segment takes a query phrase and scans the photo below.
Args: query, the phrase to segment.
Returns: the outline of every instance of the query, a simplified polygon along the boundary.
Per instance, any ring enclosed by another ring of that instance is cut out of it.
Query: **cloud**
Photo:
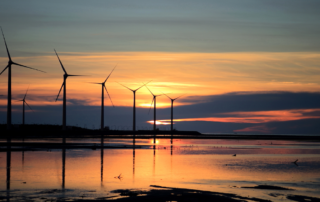
[[[190,105],[175,105],[173,114],[175,120],[180,119],[184,121],[175,121],[174,128],[181,130],[187,130],[198,131],[206,133],[232,133],[235,131],[246,133],[270,133],[275,134],[279,133],[286,134],[313,134],[320,133],[320,128],[319,124],[320,116],[320,93],[316,93],[302,92],[298,93],[286,92],[235,92],[226,94],[207,96],[199,96],[197,101],[195,97],[183,97],[181,101],[192,102]],[[67,124],[91,128],[98,128],[100,121],[100,106],[88,105],[86,98],[82,100],[71,99],[72,104],[67,105]],[[39,105],[31,102],[30,105],[34,111],[26,114],[27,123],[40,123],[61,124],[62,110],[61,102],[56,102],[56,105]],[[123,128],[128,129],[132,128],[132,107],[118,106],[113,107],[105,106],[105,125],[115,129]],[[153,117],[153,112],[149,113],[149,108],[137,107],[136,111],[137,119],[137,128],[152,129]],[[167,120],[165,123],[170,123],[170,113],[171,109],[168,105],[166,108],[157,108],[157,121]],[[13,105],[13,123],[21,123],[21,106],[19,102],[19,105]],[[0,122],[4,123],[6,119],[6,104],[0,107]],[[157,127],[169,129],[170,125],[157,124]],[[148,105],[151,101],[151,96],[149,100]],[[166,102],[170,103],[169,98]]]
[[[269,134],[273,132],[271,131],[277,128],[273,127],[275,128],[269,128],[265,125],[259,125],[255,126],[247,127],[243,129],[234,130],[234,132],[238,132],[249,133],[253,132],[264,133],[269,133]]]
[[[221,117],[210,117],[192,118],[174,119],[174,122],[183,122],[204,121],[215,122],[238,123],[259,123],[278,122],[298,120],[307,119],[320,119],[320,109],[297,109],[293,110],[288,110],[266,111],[260,111],[238,112],[234,112],[220,113]],[[170,118],[165,120],[158,120],[161,122],[170,122]],[[316,115],[304,115],[306,113],[318,114]]]
[[[303,109],[307,110],[310,109],[320,109],[320,103],[317,101],[320,100],[320,93],[299,92],[295,93],[291,92],[244,92],[235,92],[218,95],[186,97],[179,101],[181,102],[194,103],[186,108],[180,106],[175,108],[176,119],[185,118],[214,117],[225,117],[227,112],[233,113],[233,117],[237,117],[235,113],[255,112],[284,110]],[[300,113],[311,113],[311,111],[304,111]]]

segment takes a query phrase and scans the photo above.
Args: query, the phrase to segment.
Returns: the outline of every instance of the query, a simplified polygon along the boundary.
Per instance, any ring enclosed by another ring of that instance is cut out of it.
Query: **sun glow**
[[[158,103],[157,101],[156,108],[166,108],[171,106],[171,103],[167,102],[169,103]],[[138,105],[141,107],[146,108],[152,108],[153,111],[154,106],[153,104],[151,105],[152,104],[143,103]]]
[[[168,125],[171,123],[164,121],[156,121],[156,125]],[[147,121],[147,123],[152,124],[153,126],[154,122],[153,120],[151,121]]]
[[[152,139],[151,141],[150,139],[150,144],[159,144],[160,142],[160,140],[156,139],[154,143],[154,139]]]

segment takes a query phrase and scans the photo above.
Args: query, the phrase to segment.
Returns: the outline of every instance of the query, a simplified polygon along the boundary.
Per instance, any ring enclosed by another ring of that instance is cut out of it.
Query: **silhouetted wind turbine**
[[[135,131],[136,127],[136,114],[135,95],[136,91],[143,87],[145,85],[150,82],[150,81],[145,84],[134,90],[124,85],[119,83],[119,84],[133,92],[134,97],[133,102],[133,131]]]
[[[42,72],[46,73],[45,72],[37,69],[26,66],[13,62],[10,55],[6,42],[3,32],[1,27],[0,26],[2,33],[5,44],[8,57],[9,61],[8,60],[8,64],[0,74],[1,75],[7,68],[8,70],[8,87],[7,104],[7,129],[9,130],[11,129],[12,119],[12,110],[11,97],[12,99],[11,92],[11,69],[12,65],[15,65],[31,69]]]
[[[112,73],[116,67],[116,65],[108,76],[103,83],[92,83],[94,84],[98,84],[102,86],[101,102],[101,130],[105,129],[104,128],[104,90],[106,91],[111,102],[113,106],[114,107],[113,103],[106,87],[105,84]]]
[[[67,129],[66,128],[66,79],[70,76],[84,76],[82,75],[71,75],[67,74],[67,73],[57,53],[55,49],[54,50],[61,65],[62,69],[64,72],[63,78],[63,82],[56,99],[55,101],[57,101],[59,96],[62,89],[62,88],[64,89],[63,92],[63,122],[62,120],[63,130]]]
[[[23,103],[23,114],[22,121],[22,125],[25,125],[25,103],[32,111],[32,109],[25,100],[26,98],[26,97],[29,87],[28,88],[25,94],[23,99],[18,101],[22,101]]]
[[[163,95],[167,96],[171,101],[171,131],[173,131],[173,102],[183,96],[182,94],[181,96],[174,98],[174,99],[165,94]]]
[[[151,107],[154,102],[154,125],[153,130],[156,131],[156,98],[157,96],[161,96],[163,94],[157,95],[153,94],[149,88],[148,88],[146,84],[145,85],[145,86],[148,90],[153,96],[152,102],[150,106],[149,113],[151,108]]]

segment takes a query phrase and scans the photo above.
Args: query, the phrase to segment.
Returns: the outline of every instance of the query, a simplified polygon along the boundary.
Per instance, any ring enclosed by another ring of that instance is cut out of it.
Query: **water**
[[[154,145],[151,139],[136,140],[135,148],[103,149],[60,149],[41,151],[11,151],[10,181],[7,182],[8,173],[7,166],[7,152],[0,152],[0,199],[9,196],[15,200],[33,199],[42,200],[62,198],[81,199],[95,199],[100,197],[119,196],[112,191],[120,189],[130,189],[149,190],[151,185],[184,188],[226,193],[231,193],[247,197],[255,197],[275,201],[284,201],[288,195],[299,195],[320,198],[320,142],[257,140],[192,140],[174,139],[172,146],[170,139],[158,139]],[[132,146],[132,139],[105,139],[105,145],[114,146]],[[242,187],[253,187],[258,185],[270,185],[288,188],[294,190],[279,190],[244,188]],[[67,139],[67,142],[99,144],[101,139]],[[52,142],[53,140],[29,140],[25,142]],[[298,159],[297,164],[291,163]]]

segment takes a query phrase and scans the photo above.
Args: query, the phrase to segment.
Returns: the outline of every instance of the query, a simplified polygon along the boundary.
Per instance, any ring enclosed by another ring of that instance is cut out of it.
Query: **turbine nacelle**
[[[168,96],[168,95],[162,92],[163,94],[164,95],[169,98],[172,102],[172,103],[176,100],[180,98],[186,94],[183,94],[175,98],[172,98]]]

